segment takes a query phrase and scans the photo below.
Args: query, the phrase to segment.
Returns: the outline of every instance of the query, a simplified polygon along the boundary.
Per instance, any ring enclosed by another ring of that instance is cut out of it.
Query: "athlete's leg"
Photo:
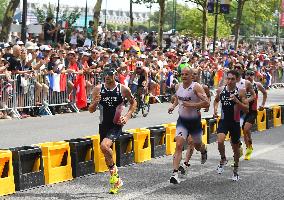
[[[173,170],[176,170],[177,171],[179,167],[181,159],[182,159],[182,154],[183,146],[185,139],[181,136],[176,136],[175,138],[176,144],[175,155],[174,153],[173,160]]]
[[[194,143],[192,138],[190,134],[187,139],[188,146],[187,149],[186,156],[184,162],[188,164],[188,163],[190,160],[194,151]]]
[[[253,125],[254,124],[248,123],[250,122],[245,122],[243,130],[244,134],[244,141],[246,145],[247,148],[250,148],[252,145],[251,133],[251,129]]]
[[[225,133],[218,133],[217,135],[218,149],[221,157],[221,161],[223,164],[226,160],[225,149],[225,144],[224,144],[226,136]]]
[[[102,153],[104,154],[105,160],[106,163],[109,168],[113,167],[114,166],[113,155],[112,157],[113,153],[113,152],[111,148],[112,144],[113,144],[112,140],[108,139],[109,138],[104,138],[100,145]]]
[[[176,127],[176,135],[175,139],[176,143],[176,147],[175,152],[173,158],[173,173],[171,177],[170,178],[170,183],[177,184],[180,182],[179,178],[178,177],[178,171],[180,164],[181,158],[182,160],[182,155],[183,145],[188,135],[188,131],[183,124],[181,119],[178,119]]]
[[[239,165],[240,151],[240,144],[241,130],[240,125],[239,123],[235,123],[230,127],[231,141],[231,145],[233,150],[234,156],[234,160],[233,179],[234,181],[238,181],[239,180],[238,169]]]

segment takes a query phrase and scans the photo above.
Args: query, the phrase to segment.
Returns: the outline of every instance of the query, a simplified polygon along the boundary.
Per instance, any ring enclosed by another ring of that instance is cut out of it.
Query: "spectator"
[[[46,21],[44,25],[44,43],[47,45],[52,45],[54,40],[53,41],[56,31],[58,31],[58,27],[55,27],[53,24],[53,19],[52,17],[48,17],[47,16]]]

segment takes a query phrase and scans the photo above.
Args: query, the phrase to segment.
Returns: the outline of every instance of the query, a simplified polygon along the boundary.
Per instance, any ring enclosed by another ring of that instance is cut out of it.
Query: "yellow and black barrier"
[[[123,166],[124,166],[135,163],[134,162],[134,143],[133,136],[131,133],[123,132],[120,136],[115,142],[116,154],[116,164],[118,167]]]
[[[281,107],[279,106],[274,106],[272,107],[273,115],[273,123],[274,127],[277,127],[282,125],[281,118],[282,118],[281,111]]]
[[[166,129],[166,155],[173,155],[175,151],[176,145],[175,139],[176,131],[176,125],[175,123],[172,123],[168,124],[163,124],[163,125]]]
[[[217,141],[217,119],[213,118],[205,118],[205,119],[207,123],[207,144],[209,144],[213,143]]]
[[[71,155],[72,172],[73,178],[74,178],[94,173],[94,158],[93,143],[91,139],[87,138],[79,138],[75,139],[65,140],[69,143]]]
[[[207,123],[206,119],[202,119],[201,123],[202,125],[202,143],[204,144],[208,144],[208,134]]]
[[[162,126],[157,126],[149,127],[146,129],[150,130],[150,134],[151,150],[151,157],[153,158],[162,156],[166,155],[166,129],[165,127],[161,125]]]
[[[0,196],[2,196],[15,193],[15,189],[14,178],[12,160],[12,152],[8,150],[0,150]]]
[[[22,146],[24,147],[20,147],[12,148],[10,149],[12,153],[13,163],[14,178],[15,182],[16,190],[17,191],[23,190],[44,185],[45,185],[44,170],[43,164],[42,151],[39,147],[35,146]]]
[[[44,165],[45,183],[46,184],[51,184],[71,180],[73,179],[72,174],[71,159],[69,143],[64,141],[59,141],[61,142],[50,142],[38,144],[41,147],[42,151]]]
[[[143,128],[140,128],[136,129],[130,129],[125,132],[129,132],[133,134],[134,142],[134,159],[135,163],[139,163],[151,160],[151,151],[150,134],[150,130],[148,129]]]
[[[266,116],[266,109],[265,109],[261,111],[259,109],[257,112],[257,130],[259,131],[263,131],[267,129],[266,125],[267,127],[266,119],[267,121]]]

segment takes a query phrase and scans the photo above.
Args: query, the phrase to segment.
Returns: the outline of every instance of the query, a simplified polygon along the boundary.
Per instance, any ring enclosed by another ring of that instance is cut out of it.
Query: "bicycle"
[[[141,109],[142,115],[143,117],[147,117],[148,113],[149,115],[150,108],[150,104],[149,102],[150,96],[149,94],[145,94],[145,90],[146,89],[142,88],[142,93],[140,96],[138,93],[138,88],[134,94],[134,96],[137,102],[137,108],[136,110],[132,115],[133,118],[136,118],[140,111]]]

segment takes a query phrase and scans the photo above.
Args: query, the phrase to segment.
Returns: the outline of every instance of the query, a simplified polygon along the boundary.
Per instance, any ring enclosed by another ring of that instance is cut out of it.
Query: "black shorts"
[[[249,113],[245,114],[243,126],[244,128],[245,123],[255,124],[257,116],[257,111],[250,111]]]
[[[176,136],[180,136],[184,138],[186,140],[189,134],[191,135],[195,143],[201,143],[202,139],[202,135],[203,131],[202,130],[201,117],[200,117],[196,119],[184,119],[180,117],[179,117],[177,121],[176,128]]]
[[[229,122],[222,120],[220,120],[218,124],[218,133],[224,133],[226,136],[229,132],[231,137],[231,142],[234,144],[238,144],[240,142],[241,132],[240,123],[238,122]]]
[[[113,124],[114,125],[111,125],[99,124],[100,144],[103,140],[103,139],[107,138],[113,141],[113,142],[117,139],[119,138],[122,133],[122,126]]]

